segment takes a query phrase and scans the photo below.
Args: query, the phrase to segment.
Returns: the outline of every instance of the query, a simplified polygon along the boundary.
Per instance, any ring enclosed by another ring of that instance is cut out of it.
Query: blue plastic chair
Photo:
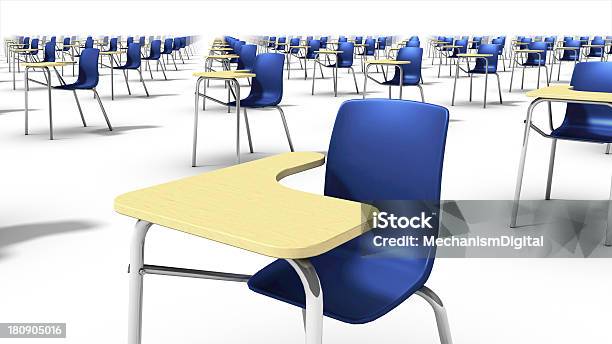
[[[364,88],[363,97],[365,100],[366,92],[367,79],[370,79],[383,86],[388,86],[389,90],[389,99],[391,99],[391,86],[400,86],[400,80],[402,80],[402,86],[415,86],[419,89],[422,102],[425,102],[423,90],[420,83],[422,81],[421,70],[423,49],[416,47],[403,47],[397,52],[396,60],[401,61],[410,61],[410,64],[399,65],[403,79],[400,79],[400,72],[397,67],[394,75],[392,79],[381,82],[372,77],[368,73],[367,78],[364,78]],[[401,87],[399,99],[402,99]]]
[[[365,67],[365,63],[367,60],[369,56],[370,56],[374,57],[376,53],[376,41],[372,38],[366,38],[364,45],[365,43],[365,45],[361,52],[358,54],[361,60],[362,73],[364,71]]]
[[[43,54],[43,61],[41,62],[55,62],[56,60],[55,47],[56,45],[54,41],[50,41],[45,44],[45,46]]]
[[[348,40],[348,38],[344,36],[340,36],[338,39],[338,43],[343,42],[347,42]]]
[[[114,38],[111,38],[109,43],[109,47],[107,51],[111,52],[113,51],[117,51],[118,49],[118,38],[116,37],[112,37]]]
[[[499,74],[497,72],[499,54],[498,54],[500,47],[496,44],[480,44],[477,52],[480,54],[490,54],[490,57],[480,58],[476,59],[476,63],[474,68],[468,71],[470,78],[470,89],[469,101],[472,102],[472,83],[473,75],[478,74],[485,74],[485,85],[484,92],[483,107],[486,108],[486,104],[488,83],[488,75],[492,74],[496,75],[497,79],[500,103],[503,104]],[[455,84],[453,90],[452,105],[454,105],[457,78],[455,78]]]
[[[238,66],[238,70],[242,70],[251,71],[254,69],[254,65],[257,53],[257,46],[251,44],[241,45],[239,53]]]
[[[182,46],[182,41],[181,37],[175,37],[173,41],[173,55],[178,54],[178,55],[184,65],[184,60],[182,56],[181,50],[180,50]],[[173,62],[174,60],[174,55],[173,57]]]
[[[149,94],[141,72],[141,56],[140,45],[137,43],[132,43],[128,46],[127,53],[127,60],[125,64],[121,66],[113,67],[113,69],[122,70],[128,91],[128,94],[131,95],[128,78],[129,78],[129,70],[135,70],[138,72],[141,83],[142,83],[146,93],[146,96],[149,97]]]
[[[267,50],[272,49],[274,49],[276,46],[276,36],[270,36],[268,39]]]
[[[277,53],[265,53],[256,56],[253,66],[252,72],[256,75],[252,80],[252,85],[249,95],[245,98],[240,100],[240,108],[243,109],[250,151],[253,154],[253,147],[249,123],[247,113],[247,108],[254,109],[268,108],[273,107],[279,111],[284,127],[290,149],[293,153],[294,150],[286,120],[283,110],[279,104],[282,100],[283,92],[283,71],[285,55]],[[227,106],[236,106],[236,101],[227,102]]]
[[[37,38],[33,38],[30,42],[29,48],[33,49],[37,49],[32,51],[19,53],[19,55],[22,55],[26,61],[37,62],[38,60],[38,55],[39,39]]]
[[[592,47],[590,48],[589,49],[589,53],[585,55],[587,61],[592,57],[596,58],[603,59],[604,55],[604,48],[602,47]],[[605,41],[601,36],[597,36],[591,41],[591,45],[601,45],[605,47]]]
[[[146,61],[146,66],[149,70],[151,79],[153,79],[152,69],[149,61],[156,61],[157,63],[155,67],[159,69],[160,65],[165,81],[167,78],[165,72],[165,66],[162,58],[161,57],[161,40],[152,40],[150,43],[150,49],[149,56],[143,58],[141,59]]]
[[[168,64],[169,63],[169,59],[172,58],[172,61],[175,67],[175,70],[178,71],[178,70],[173,53],[174,50],[173,45],[174,40],[172,38],[168,38],[164,40],[164,48],[162,52],[161,51],[162,56],[166,54],[166,62],[164,63]]]
[[[504,38],[500,37],[493,39],[491,43],[493,44],[497,44],[499,48],[498,53],[499,58],[502,62],[502,64],[504,71],[506,71],[505,60],[504,56],[505,42],[505,36]]]
[[[414,39],[410,38],[405,44],[406,47],[420,47],[420,40],[418,38]]]
[[[463,54],[467,53],[468,49],[468,40],[466,39],[459,39],[454,42],[453,45],[458,46],[460,47],[458,48],[452,48],[451,51],[452,53],[447,56],[451,61],[455,61],[454,63],[449,63],[449,76],[453,75],[452,74],[452,69],[454,64],[458,63],[459,59],[458,53],[459,54]],[[440,77],[442,64],[440,62],[438,70],[438,77]]]
[[[562,57],[557,59],[558,63],[558,82],[560,78],[560,74],[561,66],[563,62],[573,62],[575,66],[577,64],[580,58],[580,48],[582,44],[580,40],[575,40],[572,39],[564,41],[564,47],[569,48],[576,48],[569,50],[563,50]]]
[[[357,94],[359,94],[359,90],[357,84],[355,72],[353,68],[354,50],[354,43],[350,42],[338,42],[338,49],[341,53],[336,54],[336,61],[332,63],[324,63],[318,58],[314,60],[313,76],[312,89],[312,95],[314,95],[314,88],[316,76],[316,68],[318,64],[322,74],[322,67],[331,68],[333,72],[334,92],[335,96],[337,96],[337,91],[338,69],[349,69],[352,73],[353,76]]]
[[[307,78],[307,72],[308,68],[307,61],[312,60],[314,61],[317,57],[317,55],[316,51],[322,50],[321,49],[321,44],[320,40],[316,40],[312,39],[308,42],[308,48],[305,55],[299,58],[304,60],[304,80],[308,79]],[[323,77],[322,70],[321,72],[321,76]]]
[[[320,41],[321,49],[327,49],[327,47],[328,37],[326,36],[322,36],[321,38],[320,36]]]
[[[527,67],[534,68],[538,68],[538,75],[537,88],[539,88],[541,70],[541,66],[545,68],[547,87],[549,84],[549,75],[548,70],[546,64],[547,61],[548,43],[546,42],[539,41],[530,43],[527,47],[530,50],[535,50],[542,51],[539,53],[527,53],[527,57],[525,61],[521,65],[523,68],[522,74],[521,89],[525,88],[524,87],[524,82],[525,70]],[[516,62],[513,65],[509,90],[511,93],[512,88],[514,69]]]
[[[86,39],[86,41],[84,47],[86,49],[93,48],[94,42],[92,37],[90,36],[89,35]]]
[[[98,63],[99,55],[99,49],[91,48],[85,48],[81,53],[79,60],[79,71],[77,80],[71,84],[65,84],[53,87],[54,89],[61,90],[72,91],[82,120],[83,126],[86,127],[86,122],[76,92],[78,90],[92,90],[97,100],[109,129],[111,132],[113,129],[109,120],[99,95],[96,89],[99,79]]]
[[[286,49],[287,44],[286,43],[286,37],[279,37],[278,39],[275,47],[274,50],[279,51],[285,51]]]
[[[354,40],[356,44],[362,44],[363,42],[363,36],[356,36]]]
[[[382,208],[386,200],[415,200],[395,203],[422,209],[421,200],[439,209],[442,170],[449,117],[447,109],[436,105],[400,100],[369,99],[346,101],[340,106],[335,122],[327,156],[324,195],[354,201],[372,203]],[[450,329],[445,309],[439,297],[425,285],[431,273],[435,258],[435,247],[405,247],[396,255],[371,247],[374,234],[370,231],[321,255],[306,259],[276,260],[248,279],[248,288],[257,293],[302,308],[307,344],[321,340],[323,316],[352,324],[364,324],[380,318],[397,307],[414,294],[421,296],[433,307],[442,344],[452,344]],[[438,223],[426,234],[410,232],[415,236],[426,235],[438,236]],[[411,161],[419,161],[419,168],[415,168]]]
[[[552,111],[549,107],[549,122],[552,130],[547,134],[545,130],[540,129],[532,120],[532,110],[536,103],[546,100],[535,100],[531,106],[527,117],[524,143],[516,188],[512,218],[510,227],[515,227],[517,218],[519,201],[528,143],[529,128],[533,127],[536,132],[544,137],[552,139],[545,199],[549,201],[551,192],[557,140],[564,140],[577,141],[601,144],[612,144],[612,107],[603,104],[573,103],[568,103],[566,109],[564,120],[558,128],[553,127]],[[606,62],[581,62],[576,65],[573,71],[570,86],[577,91],[612,93],[612,63]]]
[[[474,36],[473,39],[473,41],[470,47],[470,49],[479,49],[480,46],[482,42],[482,37],[478,36]]]
[[[589,40],[589,36],[581,36],[580,39],[581,45],[587,44]]]

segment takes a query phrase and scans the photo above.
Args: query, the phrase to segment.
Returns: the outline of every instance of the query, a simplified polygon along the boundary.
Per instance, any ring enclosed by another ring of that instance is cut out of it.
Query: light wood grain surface
[[[278,183],[283,177],[322,165],[325,159],[323,154],[311,152],[296,152],[277,155],[124,194],[115,199],[114,210],[125,215],[264,255],[279,258],[307,258],[322,254],[356,237],[370,229],[372,207],[356,202],[293,190]]]
[[[571,85],[557,85],[530,91],[525,94],[529,97],[538,98],[542,98],[571,101],[574,100],[584,101],[601,102],[612,103],[612,93],[604,92],[589,92],[572,90]]]

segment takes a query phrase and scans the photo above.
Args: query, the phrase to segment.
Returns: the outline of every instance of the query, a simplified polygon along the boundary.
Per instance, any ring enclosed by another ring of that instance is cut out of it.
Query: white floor
[[[47,93],[43,87],[34,85],[30,100],[30,136],[23,135],[24,103],[22,75],[18,75],[17,91],[13,91],[6,64],[0,64],[0,322],[67,322],[69,343],[124,343],[126,339],[128,249],[134,220],[113,212],[113,197],[128,191],[226,166],[234,163],[235,115],[212,103],[201,116],[198,168],[190,167],[195,78],[190,73],[203,67],[202,57],[179,64],[179,71],[168,71],[169,81],[146,79],[151,98],[147,98],[134,74],[131,84],[133,95],[128,97],[123,79],[116,74],[114,102],[110,100],[110,77],[102,75],[99,90],[115,131],[107,132],[99,107],[89,92],[79,94],[89,127],[83,128],[71,93],[53,92],[55,141],[48,141]],[[608,297],[612,286],[611,259],[438,259],[428,285],[441,296],[448,310],[455,343],[609,343],[608,329],[612,302]],[[456,105],[451,107],[452,80],[445,69],[441,79],[428,60],[424,61],[425,101],[449,107],[451,115],[444,168],[443,199],[512,199],[528,100],[520,89],[508,94],[510,72],[501,73],[504,105],[498,103],[495,78],[489,80],[488,109],[482,109],[483,78],[474,79],[474,102],[468,103],[468,78],[459,79]],[[145,277],[144,343],[300,343],[303,339],[300,311],[251,292],[242,284],[149,276]],[[283,104],[296,150],[326,151],[339,103],[356,97],[351,75],[340,72],[339,97],[333,98],[331,79],[318,80],[315,97],[310,94],[311,81],[294,69],[291,80],[285,82]],[[263,267],[270,259],[159,227],[152,229],[147,240],[146,263],[248,273]],[[325,343],[438,343],[435,321],[428,304],[415,297],[380,320],[366,325],[350,326],[327,318],[324,325]],[[560,142],[552,197],[564,199],[608,199],[612,157],[604,154],[603,145]],[[243,134],[244,161],[289,151],[280,119],[275,111],[249,111],[256,154],[250,154]],[[533,199],[543,199],[550,142],[532,133],[523,197]],[[286,185],[313,192],[322,192],[324,167],[285,179]],[[386,89],[369,82],[369,97],[387,97]],[[525,89],[534,89],[536,70],[527,70]],[[404,88],[404,98],[419,99],[416,88]],[[554,106],[557,123],[563,118],[563,106]],[[225,91],[220,84],[211,91],[225,98]],[[568,83],[570,68],[565,67],[560,79]],[[545,124],[545,106],[536,113]],[[360,89],[364,78],[358,73]]]

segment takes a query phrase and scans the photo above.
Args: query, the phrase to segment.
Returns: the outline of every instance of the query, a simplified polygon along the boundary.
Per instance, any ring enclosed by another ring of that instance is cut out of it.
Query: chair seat
[[[403,85],[417,85],[420,81],[419,77],[414,76],[410,75],[408,76],[404,76]],[[399,86],[399,77],[393,77],[395,78],[386,81],[382,83],[382,85]]]
[[[536,60],[532,61],[527,61],[521,65],[524,65],[522,66],[535,67],[541,67],[546,65],[546,61],[544,60]]]
[[[310,259],[319,277],[323,293],[324,315],[346,323],[359,324],[372,321],[382,316],[394,308],[423,286],[426,279],[424,266],[426,259],[411,259],[399,260],[395,258],[356,255],[349,250],[340,247],[322,255]],[[302,283],[293,268],[284,260],[277,260],[258,272],[248,280],[248,286],[253,291],[305,309],[305,298]]]
[[[477,67],[469,71],[469,73],[480,74],[485,74],[488,72],[489,74],[494,73],[496,73],[496,69],[494,66],[490,66],[488,67],[488,71],[486,71],[484,66],[480,67]]]
[[[257,97],[250,95],[240,101],[240,106],[248,108],[259,108],[275,106],[279,104],[280,100],[276,97],[271,96],[269,97],[264,96],[262,97]],[[227,104],[230,106],[236,106],[236,101],[232,101]]]
[[[563,61],[573,61],[571,62],[577,61],[579,60],[579,56],[571,57],[565,57],[565,56],[561,58],[558,60]]]
[[[81,83],[75,82],[77,83],[63,85],[57,86],[53,86],[54,89],[63,90],[67,90],[71,91],[72,90],[80,90],[85,89],[89,90],[94,88],[96,85],[92,83]]]
[[[602,143],[612,143],[612,126],[597,126],[589,125],[591,126],[577,125],[564,125],[552,131],[550,135],[555,138],[569,140],[584,141]]]

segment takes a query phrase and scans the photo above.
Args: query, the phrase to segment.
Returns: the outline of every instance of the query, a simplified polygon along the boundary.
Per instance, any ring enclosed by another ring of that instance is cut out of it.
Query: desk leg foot
[[[430,289],[424,286],[414,293],[425,299],[433,308],[438,328],[439,335],[441,344],[452,344],[452,340],[449,323],[446,311],[440,298]]]
[[[323,310],[323,295],[319,279],[314,266],[306,259],[299,259],[295,260],[286,260],[291,265],[298,275],[303,285],[305,293],[306,305],[305,314],[303,313],[306,340],[305,341],[306,344],[322,344]]]
[[[140,270],[144,268],[144,246],[146,235],[152,224],[146,221],[138,220],[135,226],[135,231],[132,239],[130,257],[130,264],[128,269],[129,277],[129,299],[128,322],[128,344],[141,344],[142,309],[143,283],[143,276]]]

